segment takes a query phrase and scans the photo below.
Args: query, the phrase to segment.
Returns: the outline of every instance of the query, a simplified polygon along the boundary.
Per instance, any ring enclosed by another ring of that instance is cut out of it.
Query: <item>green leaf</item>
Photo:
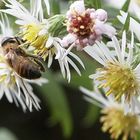
[[[94,0],[95,2],[95,8],[97,9],[101,8],[101,0]]]
[[[90,8],[94,8],[97,9],[101,8],[101,0],[86,0],[84,1],[86,6],[86,7]]]
[[[130,2],[130,0],[127,0],[124,4],[121,9],[122,11],[127,12],[129,8]],[[113,25],[116,25],[120,23],[121,22],[117,19],[119,18],[115,18],[114,22],[113,20]],[[125,27],[129,26],[127,25],[126,23]],[[119,13],[118,15],[120,15],[120,10]],[[129,15],[129,14],[128,13],[128,15]],[[127,29],[127,28],[126,27],[126,29]]]
[[[52,36],[60,36],[66,34],[67,30],[66,32],[66,26],[64,24],[65,20],[65,16],[60,14],[59,15],[55,15],[48,19],[49,21],[50,26],[49,29],[49,34],[50,32]]]
[[[136,140],[140,140],[140,132],[138,132],[136,138]]]
[[[60,9],[59,0],[51,0],[50,2],[51,8],[53,15],[58,14],[60,14]]]
[[[127,0],[124,4],[121,10],[125,12],[127,12],[129,8],[130,2],[130,0]]]
[[[123,30],[128,31],[129,29],[130,19],[130,15],[128,14],[124,25],[122,30],[125,31]]]
[[[134,57],[133,62],[133,67],[135,68],[140,62],[140,44],[136,44],[138,45],[135,45]]]
[[[93,80],[89,78],[89,75],[93,74],[94,73],[95,73],[96,68],[99,67],[99,63],[96,62],[90,57],[85,53],[81,51],[77,52],[73,52],[76,53],[83,62],[85,66],[85,70],[81,69],[81,72],[82,76],[79,76],[75,71],[71,73],[72,77],[71,81],[70,86],[72,86],[76,88],[80,86],[83,86],[89,89],[92,89],[93,88],[93,84],[92,82]]]
[[[48,108],[49,108],[51,113],[50,124],[54,125],[52,124],[60,123],[63,129],[63,133],[65,137],[69,137],[71,135],[73,126],[72,125],[72,120],[71,115],[65,94],[63,89],[56,81],[56,79],[53,73],[52,73],[48,70],[46,75],[45,76],[48,80],[49,78],[49,83],[43,86],[39,89],[43,95],[44,97],[44,98],[48,104]]]
[[[87,112],[87,113],[83,121],[85,126],[88,127],[90,127],[95,123],[99,116],[100,110],[98,107],[92,104],[90,104],[88,109]]]

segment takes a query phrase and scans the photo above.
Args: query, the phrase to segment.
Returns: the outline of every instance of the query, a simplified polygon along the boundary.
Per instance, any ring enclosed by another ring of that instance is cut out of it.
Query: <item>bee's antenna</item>
[[[22,45],[20,44],[25,43],[25,41],[21,38],[17,36],[15,36],[15,38],[19,45]]]

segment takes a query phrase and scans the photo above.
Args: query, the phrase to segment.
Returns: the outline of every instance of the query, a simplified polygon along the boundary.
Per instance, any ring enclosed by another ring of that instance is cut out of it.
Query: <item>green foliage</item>
[[[126,0],[126,1],[123,6],[121,10],[125,12],[127,12],[129,8],[130,2],[130,0]]]
[[[84,1],[86,6],[86,7],[90,8],[89,7],[97,9],[101,8],[101,0],[86,0]]]
[[[65,20],[65,16],[63,15],[56,15],[52,17],[49,19],[50,26],[49,31],[51,34],[51,35],[55,37],[56,36],[60,36],[65,34],[66,32],[66,27],[64,25]]]
[[[130,18],[129,13],[126,19],[126,21],[122,29],[123,30],[124,30],[128,31],[129,27]],[[121,10],[125,12],[127,12],[129,8],[130,2],[130,0],[127,0],[124,4]]]
[[[124,4],[121,9],[122,11],[127,12],[129,8],[130,2],[130,0],[127,0]],[[122,30],[126,30],[126,32],[129,28],[129,23],[130,19],[129,21],[130,17],[128,13],[128,15],[126,21],[122,28]],[[114,27],[115,26],[118,26],[119,23],[120,25],[120,22],[116,17],[113,22]],[[118,12],[118,15],[120,15],[120,9]],[[121,26],[119,26],[119,27],[120,27]]]
[[[60,9],[59,0],[50,0],[51,10],[51,12],[53,15],[58,14],[60,13]]]
[[[80,86],[83,86],[89,89],[92,89],[93,87],[92,81],[93,80],[89,79],[89,75],[95,72],[95,70],[98,66],[99,64],[94,61],[87,55],[83,52],[79,51],[81,52],[77,52],[77,54],[83,62],[85,66],[85,70],[80,70],[82,71],[82,75],[80,78],[79,74],[78,76],[76,72],[72,72],[72,78],[69,86],[75,87],[76,88]]]
[[[125,31],[123,30],[127,31],[129,30],[130,17],[128,13],[128,16],[127,16],[125,24],[123,26],[122,30]]]
[[[139,44],[135,46],[135,50],[134,54],[136,55],[134,55],[133,66],[136,67],[140,62],[140,44]]]
[[[49,106],[47,107],[49,108],[51,113],[50,124],[53,124],[51,125],[58,123],[62,126],[63,130],[63,133],[65,137],[71,136],[72,130],[73,125],[71,115],[65,94],[64,89],[60,86],[58,82],[56,82],[56,77],[52,72],[48,70],[47,74],[44,77],[48,79],[49,79],[49,83],[39,88],[40,91],[44,97],[44,98],[46,102]]]
[[[138,132],[136,138],[136,140],[140,140],[140,132]]]
[[[99,117],[99,115],[100,111],[98,107],[92,104],[90,104],[88,108],[87,113],[83,121],[84,125],[84,126],[89,127],[93,126],[96,121]]]

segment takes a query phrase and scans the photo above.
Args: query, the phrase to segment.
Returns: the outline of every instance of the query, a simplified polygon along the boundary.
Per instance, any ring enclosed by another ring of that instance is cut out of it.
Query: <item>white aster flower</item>
[[[92,78],[98,83],[99,87],[104,88],[108,89],[107,90],[106,94],[107,96],[111,94],[114,95],[116,101],[120,101],[121,97],[124,96],[125,98],[125,102],[129,103],[132,108],[135,106],[136,102],[135,103],[136,97],[140,95],[140,73],[139,75],[140,68],[140,64],[138,64],[135,68],[132,64],[133,60],[133,56],[134,38],[132,33],[131,43],[127,44],[125,31],[124,31],[122,36],[121,45],[120,44],[116,37],[112,37],[112,49],[110,49],[102,42],[97,42],[97,44],[93,46],[89,46],[83,49],[88,53],[88,54],[102,65],[103,65],[103,68],[97,69],[97,70],[96,74],[92,75],[91,78]]]
[[[26,43],[28,43],[37,49],[37,50],[42,51],[42,48],[47,47],[45,46],[49,36],[48,31],[48,20],[45,20],[44,17],[43,13],[42,0],[33,0],[35,1],[30,0],[30,11],[29,11],[21,4],[15,0],[8,0],[4,1],[5,5],[8,8],[1,11],[16,17],[17,18],[16,23],[20,25],[22,30],[21,31],[21,35],[24,40],[26,40]],[[44,0],[47,8],[48,5],[46,1],[46,0]]]
[[[56,40],[55,42],[53,39],[55,47],[49,50],[48,53],[48,67],[50,67],[52,63],[53,59],[53,55],[55,54],[55,56],[56,54],[55,59],[58,60],[61,71],[64,78],[66,77],[68,80],[68,82],[70,82],[71,76],[70,70],[70,66],[68,65],[70,65],[75,69],[77,73],[81,76],[81,73],[79,69],[75,63],[74,61],[75,59],[78,63],[79,62],[80,65],[85,69],[84,65],[80,58],[78,56],[71,52],[68,52],[69,56],[64,54],[67,54],[67,50],[65,48],[61,47],[60,41],[59,41],[60,39],[59,38],[55,38]],[[70,59],[73,58],[74,60]]]
[[[43,18],[43,11],[42,4],[41,0],[35,0],[33,1],[31,0],[31,8],[30,12],[22,5],[15,0],[7,0],[7,2],[5,2],[6,6],[8,9],[2,11],[18,18],[16,21],[17,24],[22,25],[22,31],[21,29],[22,38],[27,41],[26,42],[28,45],[28,43],[32,46],[34,47],[34,53],[37,55],[41,56],[44,60],[48,59],[48,67],[50,67],[53,61],[54,55],[55,57],[55,59],[58,60],[63,76],[67,75],[68,82],[69,80],[70,82],[70,73],[69,64],[77,71],[80,76],[80,71],[79,69],[69,56],[63,57],[65,55],[63,55],[66,51],[62,46],[61,41],[58,37],[54,37],[50,35],[48,30],[50,25],[49,20]],[[69,53],[73,58],[81,64],[84,69],[84,66],[82,62],[79,57],[72,53]]]
[[[19,105],[20,104],[23,109],[23,111],[26,111],[27,107],[31,112],[33,109],[33,107],[38,110],[40,109],[40,104],[39,106],[40,101],[38,97],[33,93],[33,90],[30,84],[30,83],[34,83],[39,85],[41,86],[42,84],[47,82],[47,80],[42,78],[39,79],[34,81],[24,79],[18,75],[17,74],[8,64],[6,61],[5,57],[3,54],[1,48],[0,50],[0,99],[5,95],[10,103],[11,103],[15,102],[18,107]],[[0,22],[1,33],[0,38],[0,44],[4,37],[11,36],[9,37],[13,36],[13,32],[9,24],[8,17],[5,15],[1,15],[2,18]]]
[[[76,48],[81,50],[84,47],[88,45],[93,45],[97,40],[101,40],[103,34],[104,34],[110,37],[113,35],[115,35],[116,31],[113,27],[106,23],[107,19],[107,13],[106,11],[102,9],[98,9],[96,10],[92,8],[93,9],[86,9],[83,0],[78,0],[80,1],[76,1],[71,5],[69,10],[66,15],[67,20],[66,24],[67,28],[67,30],[69,33],[68,35],[64,37],[62,41],[63,45],[63,46],[68,47],[72,43],[71,48],[75,46]]]
[[[39,106],[40,100],[33,92],[32,85],[31,87],[30,82],[38,84],[38,85],[42,85],[42,84],[47,82],[47,80],[45,79],[39,79],[39,82],[37,79],[35,82],[33,81],[29,81],[22,78],[17,75],[14,70],[9,67],[4,60],[4,57],[2,56],[0,56],[0,90],[0,100],[4,94],[10,103],[11,103],[15,102],[18,107],[20,104],[24,112],[28,107],[29,111],[32,111],[34,107],[37,110],[41,109],[40,108],[40,104]]]
[[[13,35],[13,31],[10,27],[9,21],[7,16],[5,15],[7,14],[1,14],[0,26],[1,28],[0,40],[0,42],[4,35],[5,36],[12,36]],[[6,27],[6,28],[5,29],[5,27]]]
[[[140,18],[140,0],[130,0],[130,3],[128,11],[134,14],[139,18]],[[117,0],[117,4],[116,5],[116,0],[106,0],[106,3],[111,6],[114,7],[121,9],[122,8],[124,4],[127,0]]]
[[[135,114],[131,112],[129,112],[129,108],[126,108],[126,104],[124,104],[123,99],[123,97],[119,103],[112,101],[115,99],[111,96],[105,97],[101,91],[100,92],[95,84],[95,87],[93,91],[91,91],[85,88],[81,87],[80,89],[85,95],[86,100],[102,108],[101,112],[101,116],[100,120],[102,124],[102,130],[103,132],[107,132],[110,134],[111,138],[117,140],[120,138],[123,140],[128,140],[128,138],[135,139],[137,135],[137,132],[139,132],[140,126],[140,118],[138,114]],[[139,107],[137,107],[137,110],[140,111]],[[127,109],[127,114],[125,113],[126,111]],[[139,113],[138,111],[137,113]]]

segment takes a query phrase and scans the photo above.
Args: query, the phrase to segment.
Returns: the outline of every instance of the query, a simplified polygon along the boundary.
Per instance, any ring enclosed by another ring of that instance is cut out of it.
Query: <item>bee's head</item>
[[[4,37],[1,42],[1,46],[3,47],[8,43],[14,43],[12,44],[17,43],[19,45],[22,43],[24,43],[23,39],[19,37]]]
[[[1,46],[3,47],[8,43],[16,43],[16,41],[14,37],[4,37],[1,42]]]

